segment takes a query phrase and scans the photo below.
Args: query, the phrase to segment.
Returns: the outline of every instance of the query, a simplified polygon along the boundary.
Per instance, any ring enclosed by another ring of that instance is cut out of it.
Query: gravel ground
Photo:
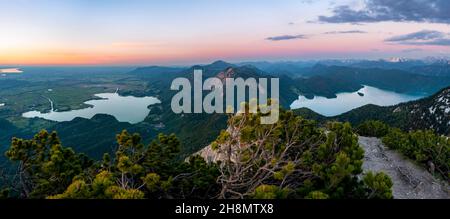
[[[364,171],[383,172],[389,175],[393,183],[393,194],[395,199],[450,199],[450,188],[447,182],[435,178],[425,169],[409,160],[396,151],[390,150],[383,145],[380,139],[364,137],[359,137],[359,142],[365,151],[365,155],[363,167]]]

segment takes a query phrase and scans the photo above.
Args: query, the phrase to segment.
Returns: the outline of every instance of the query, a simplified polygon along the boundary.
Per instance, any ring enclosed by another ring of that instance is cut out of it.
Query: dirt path
[[[359,137],[359,142],[365,151],[365,155],[363,167],[364,171],[383,172],[389,175],[393,182],[393,192],[394,198],[401,199],[450,199],[450,188],[448,183],[435,178],[426,170],[407,159],[399,153],[395,151],[387,149],[381,142],[381,140],[376,138]]]

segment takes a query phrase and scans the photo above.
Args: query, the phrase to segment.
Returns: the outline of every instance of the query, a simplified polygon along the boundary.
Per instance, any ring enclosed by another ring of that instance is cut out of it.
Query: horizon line
[[[175,63],[171,64],[163,63],[147,63],[149,64],[142,63],[130,64],[124,63],[110,64],[112,63],[98,64],[50,64],[45,63],[41,64],[4,64],[0,63],[0,68],[9,68],[32,67],[149,67],[153,66],[166,67],[188,67],[198,65],[207,65],[212,64],[216,62],[223,62],[231,64],[241,64],[255,62],[279,63],[300,62],[309,62],[332,61],[345,61],[343,60],[352,61],[387,61],[390,59],[396,58],[405,59],[411,61],[423,61],[430,58],[441,59],[450,59],[450,56],[426,56],[428,57],[416,58],[399,57],[379,58],[334,58],[312,59],[297,59],[275,60],[269,60],[261,59],[253,60],[231,61],[227,61],[223,59],[218,59],[214,61],[196,62],[191,62],[184,64]]]

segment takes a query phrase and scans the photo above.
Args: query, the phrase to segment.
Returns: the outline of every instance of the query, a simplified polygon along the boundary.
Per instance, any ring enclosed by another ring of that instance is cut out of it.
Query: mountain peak
[[[409,60],[410,59],[399,57],[394,57],[387,59],[384,61],[395,63],[408,62]]]
[[[223,61],[225,60],[217,60],[212,63],[213,64],[228,64],[230,63]]]
[[[217,60],[219,61],[216,61],[212,63],[209,65],[210,67],[223,68],[223,69],[234,66],[233,64],[226,62],[222,60]]]

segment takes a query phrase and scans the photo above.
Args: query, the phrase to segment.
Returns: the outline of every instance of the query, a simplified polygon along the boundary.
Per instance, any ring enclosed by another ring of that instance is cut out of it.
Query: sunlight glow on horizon
[[[158,1],[149,1],[133,0],[127,2],[114,0],[106,1],[68,0],[64,1],[40,0],[20,0],[14,1],[0,0],[1,9],[0,22],[0,65],[108,65],[185,64],[202,63],[220,59],[231,61],[320,59],[349,58],[387,58],[394,56],[417,58],[436,55],[450,54],[450,46],[441,46],[405,45],[388,43],[383,40],[390,37],[424,30],[441,30],[448,29],[448,25],[423,23],[419,25],[408,22],[397,23],[387,22],[360,25],[348,24],[328,24],[313,22],[320,15],[329,14],[331,1],[324,1],[309,3],[295,0],[279,1],[255,1],[219,0],[214,2],[203,0],[189,2],[180,0]],[[274,41],[267,40],[267,37],[304,35],[304,39],[297,39]],[[350,31],[359,30],[366,33],[337,34],[324,34],[328,32]],[[341,0],[339,4],[351,2],[350,0]]]

